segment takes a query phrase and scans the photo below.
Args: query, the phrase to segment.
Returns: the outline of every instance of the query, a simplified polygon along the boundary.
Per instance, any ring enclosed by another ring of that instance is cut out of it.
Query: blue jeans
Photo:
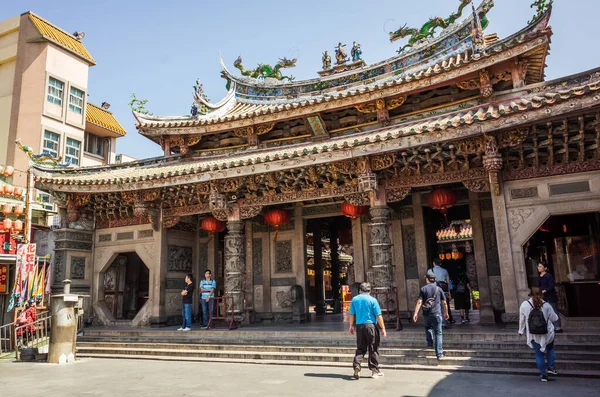
[[[442,340],[442,315],[424,315],[425,327],[426,340],[428,346],[433,346],[436,352],[436,356],[439,357],[443,355]]]
[[[182,328],[191,328],[192,322],[192,304],[183,304],[182,307],[182,316],[183,320],[182,324]]]
[[[208,324],[209,318],[209,314],[212,310],[214,305],[214,301],[212,299],[207,302],[205,298],[201,300],[202,309],[203,317],[202,315],[203,326],[207,326]]]
[[[547,376],[547,368],[554,368],[555,356],[554,341],[546,346],[546,353],[541,352],[541,346],[537,343],[535,341],[531,341],[533,347],[536,355],[536,364],[542,376]],[[545,360],[545,355],[547,355],[547,367]]]

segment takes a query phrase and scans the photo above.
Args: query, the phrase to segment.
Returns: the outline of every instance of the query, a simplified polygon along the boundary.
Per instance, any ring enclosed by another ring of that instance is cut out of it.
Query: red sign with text
[[[30,275],[32,277],[35,269],[35,264],[36,244],[19,244],[17,248],[17,268],[20,269],[21,276],[21,280],[28,280]]]
[[[8,294],[8,265],[6,264],[0,264],[0,295]]]

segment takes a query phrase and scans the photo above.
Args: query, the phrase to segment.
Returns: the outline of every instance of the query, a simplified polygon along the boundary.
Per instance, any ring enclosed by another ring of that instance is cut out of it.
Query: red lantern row
[[[10,218],[5,218],[2,223],[3,228],[7,231],[12,229],[13,230],[18,233],[20,233],[23,229],[23,223],[21,220],[17,220],[13,222]]]
[[[21,187],[15,187],[9,184],[5,185],[0,189],[0,193],[2,193],[6,195],[18,197],[21,197],[23,193],[23,188]]]
[[[15,204],[14,209],[12,204],[4,204],[2,207],[2,212],[5,216],[13,212],[18,216],[22,215],[24,211],[24,206],[19,204],[20,205],[16,205]]]
[[[10,166],[4,166],[0,165],[0,174],[2,174],[7,177],[11,177],[14,173],[14,167]]]
[[[280,209],[274,209],[269,211],[264,215],[264,219],[266,223],[274,227],[276,231],[274,238],[274,241],[276,241],[278,233],[280,227],[286,224],[290,221],[290,216],[288,212],[284,210]]]

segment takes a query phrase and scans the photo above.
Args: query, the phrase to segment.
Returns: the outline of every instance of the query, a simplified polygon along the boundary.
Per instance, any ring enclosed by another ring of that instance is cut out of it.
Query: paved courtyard
[[[57,397],[78,396],[125,396],[129,397],[190,396],[310,396],[345,397],[375,393],[378,397],[421,396],[439,397],[446,396],[525,396],[542,395],[546,397],[572,395],[579,397],[597,396],[600,389],[600,379],[557,378],[546,384],[542,384],[537,377],[520,376],[414,371],[387,371],[383,379],[362,378],[358,381],[350,379],[350,370],[322,367],[256,365],[165,361],[84,359],[70,365],[62,366],[45,364],[15,363],[0,359],[0,383],[3,395],[40,395]],[[371,374],[363,370],[363,375]]]

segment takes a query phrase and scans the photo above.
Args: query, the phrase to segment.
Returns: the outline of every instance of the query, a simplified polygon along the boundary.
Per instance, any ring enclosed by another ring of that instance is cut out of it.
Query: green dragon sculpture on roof
[[[536,14],[529,22],[530,24],[536,21],[542,17],[552,6],[553,2],[553,0],[535,0],[532,5],[531,3],[531,8],[536,8]]]
[[[67,158],[67,161],[64,163],[60,163],[61,157],[55,158],[47,152],[44,152],[40,154],[34,154],[34,150],[29,146],[21,143],[20,139],[16,139],[15,143],[28,157],[32,163],[39,165],[45,166],[62,167],[68,167],[71,163],[70,158]]]
[[[279,59],[279,62],[274,67],[268,64],[259,64],[256,69],[250,70],[246,70],[242,64],[242,59],[240,55],[234,63],[234,66],[241,71],[242,75],[258,79],[262,79],[271,78],[279,80],[286,80],[290,82],[294,80],[294,76],[283,76],[280,69],[285,68],[291,68],[296,66],[296,58],[290,60],[286,58]]]
[[[406,37],[410,37],[407,44],[403,47],[397,50],[398,55],[402,53],[408,48],[412,47],[421,40],[433,37],[437,28],[445,29],[463,16],[463,11],[468,5],[472,3],[472,0],[461,0],[457,12],[453,13],[447,18],[435,17],[428,20],[420,29],[414,28],[408,28],[406,24],[397,30],[389,33],[391,43],[392,42]],[[486,15],[490,8],[485,7],[479,14],[482,29],[485,29],[489,23]]]

